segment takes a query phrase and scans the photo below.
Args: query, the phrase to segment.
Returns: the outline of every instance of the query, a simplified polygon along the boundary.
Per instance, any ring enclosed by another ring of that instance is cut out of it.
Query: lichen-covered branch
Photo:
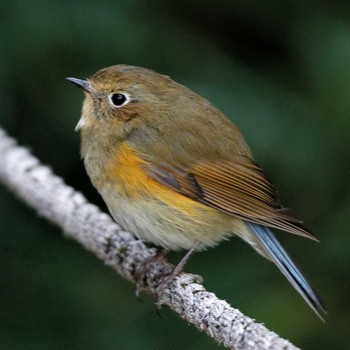
[[[62,179],[54,175],[48,167],[41,164],[26,148],[18,146],[15,140],[11,138],[0,128],[0,181],[9,188],[40,215],[59,226],[64,231],[65,235],[77,241],[128,280],[136,283],[135,274],[144,261],[156,253],[154,249],[149,248],[143,243],[117,225],[107,214],[103,213],[94,205],[88,203],[84,196],[65,184]],[[213,293],[206,291],[204,287],[198,283],[198,276],[182,273],[162,289],[158,302],[167,306],[228,349],[279,349],[298,349],[288,341],[281,338],[275,333],[233,308],[226,302],[218,299]],[[153,260],[143,273],[143,278],[138,280],[138,287],[149,293],[154,295],[160,282],[174,267],[164,260]]]

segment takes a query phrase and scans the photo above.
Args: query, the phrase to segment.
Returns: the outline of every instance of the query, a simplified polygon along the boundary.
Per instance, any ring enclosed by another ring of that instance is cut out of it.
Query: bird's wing
[[[184,195],[204,204],[239,218],[255,223],[286,231],[313,239],[318,239],[302,226],[302,221],[295,216],[290,209],[284,208],[280,205],[275,188],[259,166],[249,157],[238,156],[232,161],[200,162],[188,169],[176,164],[169,164],[152,160],[147,162],[144,166],[147,173],[156,181]]]

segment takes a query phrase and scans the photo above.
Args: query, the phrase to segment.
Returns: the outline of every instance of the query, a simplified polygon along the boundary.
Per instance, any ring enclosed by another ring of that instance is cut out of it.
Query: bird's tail
[[[250,222],[246,222],[252,233],[257,240],[260,246],[269,258],[273,261],[288,280],[299,293],[316,314],[324,321],[324,317],[327,311],[322,301],[311,286],[310,284],[279,242],[271,230],[267,227]]]

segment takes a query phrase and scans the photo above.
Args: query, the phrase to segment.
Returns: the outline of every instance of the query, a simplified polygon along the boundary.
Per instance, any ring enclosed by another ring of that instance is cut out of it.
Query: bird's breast
[[[92,181],[102,196],[115,220],[125,228],[141,238],[169,249],[176,250],[181,248],[188,249],[196,242],[200,242],[199,249],[216,244],[233,231],[233,218],[183,195],[157,182],[145,173],[143,167],[147,162],[140,158],[135,151],[128,144],[124,143],[118,147],[118,151],[105,162],[104,169]]]
[[[112,195],[114,191],[121,197],[131,202],[135,202],[148,199],[157,200],[187,215],[191,216],[196,215],[196,210],[203,205],[184,196],[165,186],[159,183],[152,178],[144,171],[144,166],[148,163],[139,156],[137,152],[130,147],[125,141],[119,146],[117,151],[106,161],[104,168],[100,175],[95,181],[95,185],[100,192],[106,185],[110,190]]]

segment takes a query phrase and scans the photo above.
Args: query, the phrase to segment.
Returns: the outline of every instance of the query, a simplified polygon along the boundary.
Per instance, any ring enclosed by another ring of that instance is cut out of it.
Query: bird
[[[85,95],[81,117],[75,129],[81,133],[81,153],[87,173],[93,185],[101,195],[114,219],[124,228],[143,240],[156,245],[167,251],[189,250],[179,269],[183,267],[192,252],[214,247],[221,241],[233,236],[238,236],[253,247],[260,255],[273,262],[316,314],[323,320],[327,312],[322,300],[279,242],[272,230],[277,229],[315,240],[316,236],[303,226],[303,222],[296,216],[292,210],[281,205],[275,187],[254,159],[251,151],[240,131],[220,110],[207,100],[185,86],[151,69],[123,64],[102,68],[88,79],[65,78],[83,90]]]

